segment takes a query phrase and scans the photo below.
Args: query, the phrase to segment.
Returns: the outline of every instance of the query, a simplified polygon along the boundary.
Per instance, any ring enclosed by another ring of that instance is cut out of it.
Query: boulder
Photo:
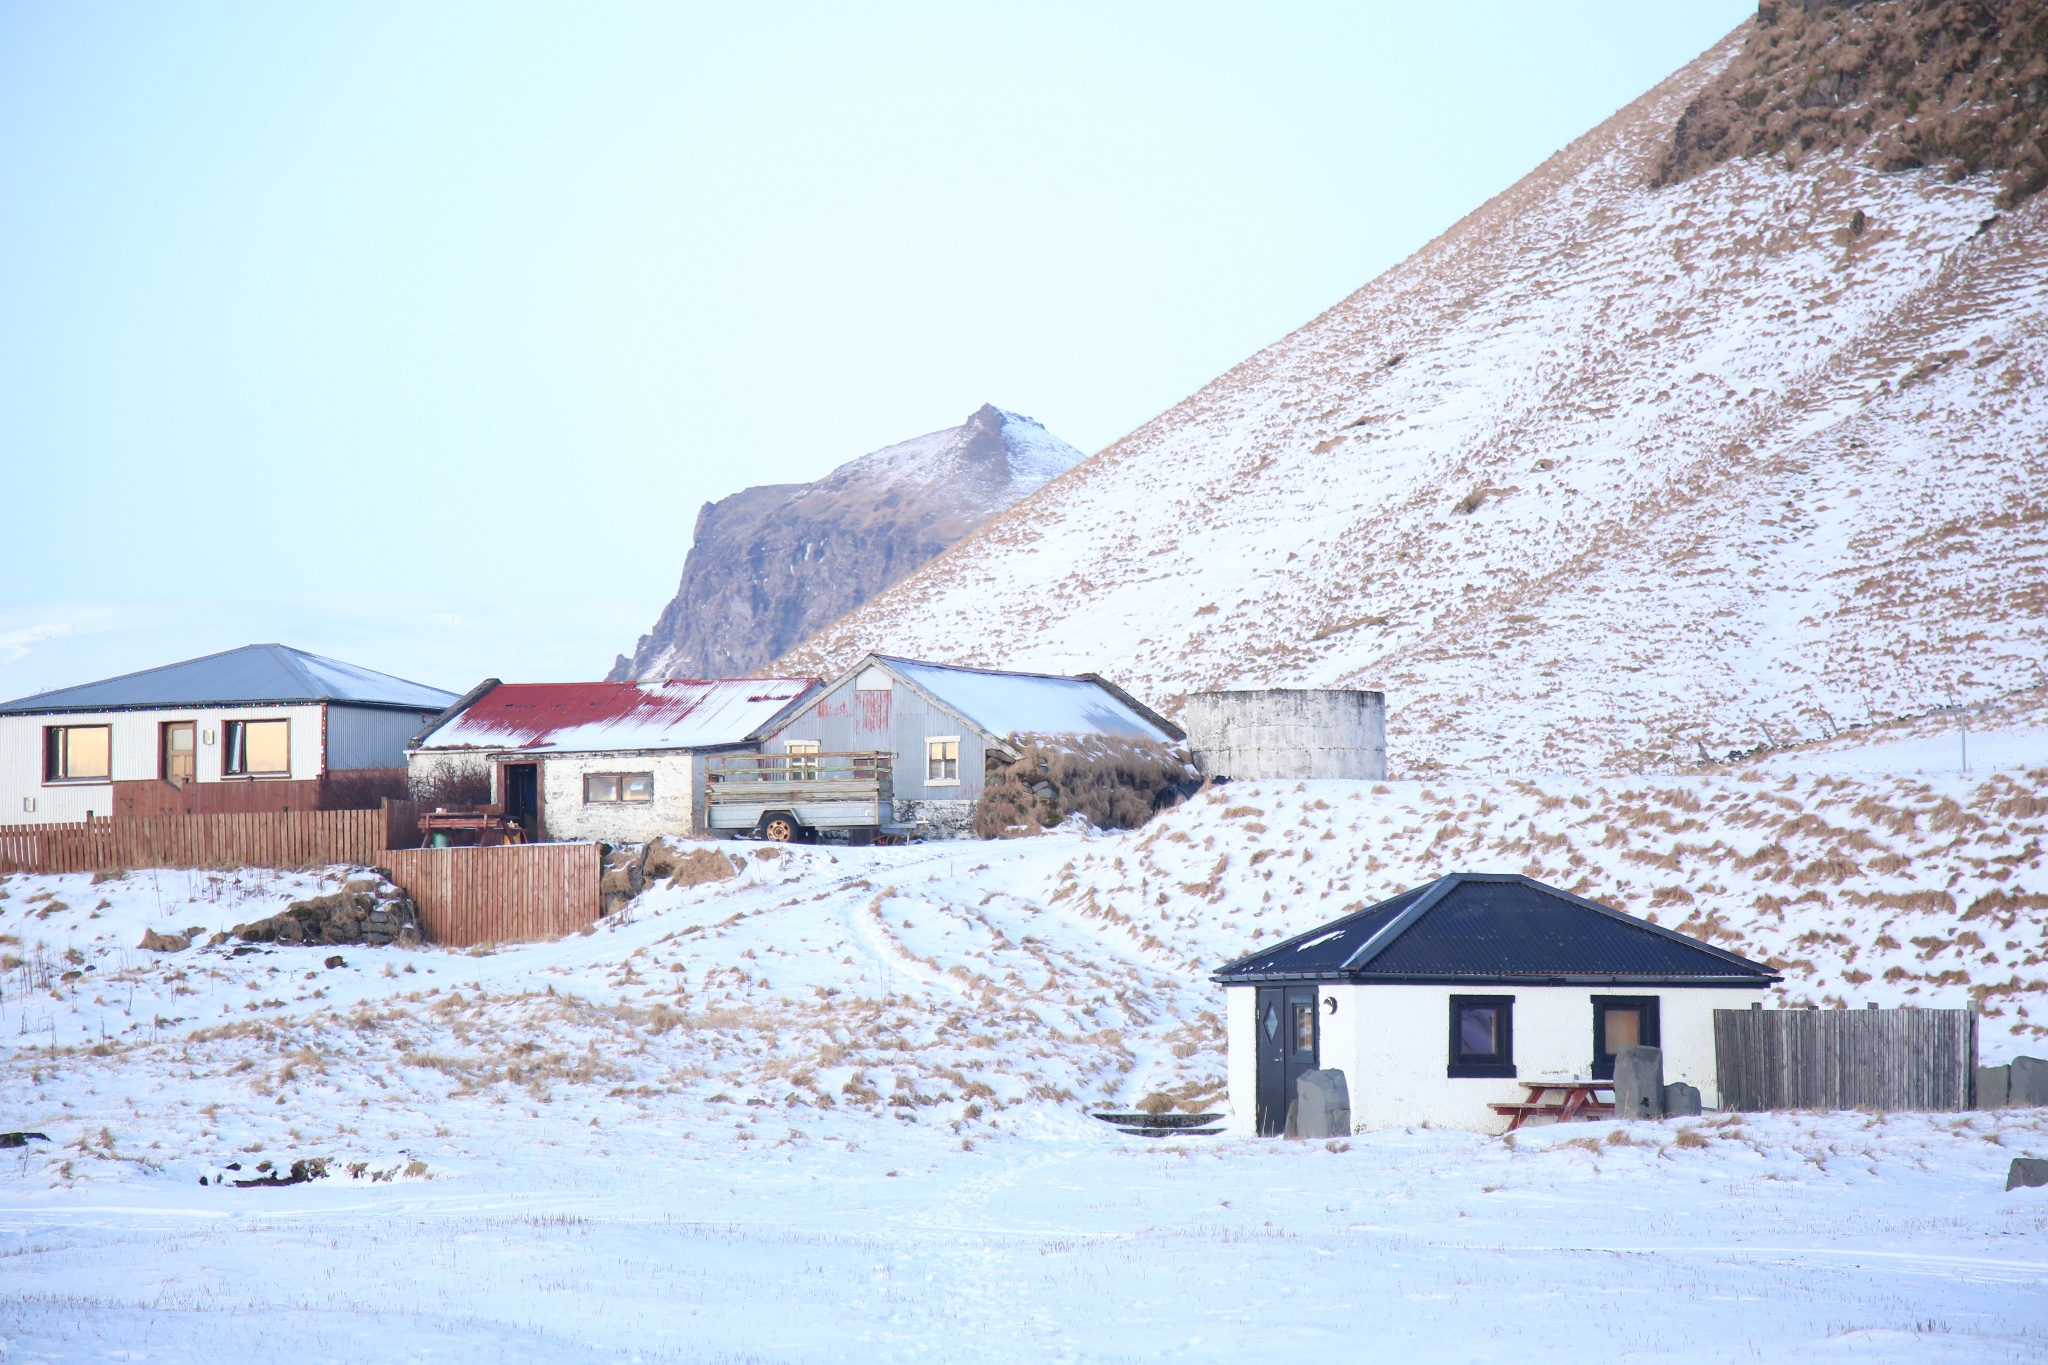
[[[2048,1106],[2048,1060],[2030,1057],[2017,1057],[2010,1065],[2010,1075],[2007,1104],[2017,1107]]]
[[[272,942],[288,946],[307,944],[325,946],[355,945],[415,947],[421,940],[418,909],[402,890],[386,882],[367,878],[351,880],[339,891],[291,903],[283,912],[259,921],[234,927],[233,934],[245,942]]]
[[[1298,1078],[1296,1102],[1290,1136],[1311,1139],[1351,1136],[1350,1104],[1347,1079],[1341,1069],[1327,1068],[1306,1072]]]
[[[2010,1066],[1980,1067],[1975,1068],[1975,1080],[1976,1108],[1982,1110],[1996,1109],[2005,1106],[2008,1101],[2010,1076]]]
[[[1668,1117],[1699,1117],[1702,1112],[1702,1095],[1699,1088],[1684,1082],[1673,1082],[1663,1086],[1663,1114]]]
[[[181,952],[192,946],[190,937],[177,934],[160,934],[147,927],[139,945],[139,949],[156,952]]]
[[[2009,1191],[2016,1188],[2048,1186],[2048,1159],[2036,1158],[2014,1158],[2011,1163],[2005,1188]]]
[[[1614,1074],[1615,1115],[1620,1119],[1654,1119],[1662,1116],[1664,1088],[1660,1048],[1631,1045],[1622,1047],[1616,1055]]]

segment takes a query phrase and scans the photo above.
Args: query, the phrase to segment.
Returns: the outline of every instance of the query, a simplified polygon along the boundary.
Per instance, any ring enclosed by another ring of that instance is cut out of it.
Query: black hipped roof
[[[1214,972],[1213,979],[1226,986],[1292,980],[1416,983],[1560,984],[1593,983],[1761,987],[1781,979],[1771,968],[1518,874],[1453,873],[1236,961]]]

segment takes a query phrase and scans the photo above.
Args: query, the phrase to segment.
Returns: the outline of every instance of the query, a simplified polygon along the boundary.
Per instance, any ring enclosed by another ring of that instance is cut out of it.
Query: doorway
[[[163,780],[180,787],[196,778],[195,722],[174,722],[161,725],[161,775]]]
[[[501,786],[505,816],[524,830],[528,842],[539,842],[544,838],[540,824],[540,800],[539,765],[535,763],[506,763],[501,766]]]
[[[1299,1076],[1319,1066],[1319,1024],[1316,986],[1261,987],[1257,992],[1257,1031],[1256,1132],[1263,1136],[1283,1135]]]

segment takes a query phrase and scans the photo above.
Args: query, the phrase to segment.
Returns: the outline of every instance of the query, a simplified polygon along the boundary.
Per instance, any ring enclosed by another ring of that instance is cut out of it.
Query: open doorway
[[[541,802],[538,763],[506,763],[500,766],[501,790],[505,817],[522,828],[528,842],[538,842],[544,838],[541,823]]]

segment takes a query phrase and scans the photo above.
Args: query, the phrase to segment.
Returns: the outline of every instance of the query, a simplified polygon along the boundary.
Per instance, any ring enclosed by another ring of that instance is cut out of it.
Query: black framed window
[[[1660,1047],[1659,997],[1593,996],[1592,1000],[1594,1056],[1592,1074],[1595,1079],[1613,1080],[1616,1057],[1621,1046],[1636,1045]]]
[[[1453,995],[1449,1003],[1449,1057],[1446,1075],[1453,1078],[1514,1078],[1516,1073],[1513,1057],[1513,997]]]

